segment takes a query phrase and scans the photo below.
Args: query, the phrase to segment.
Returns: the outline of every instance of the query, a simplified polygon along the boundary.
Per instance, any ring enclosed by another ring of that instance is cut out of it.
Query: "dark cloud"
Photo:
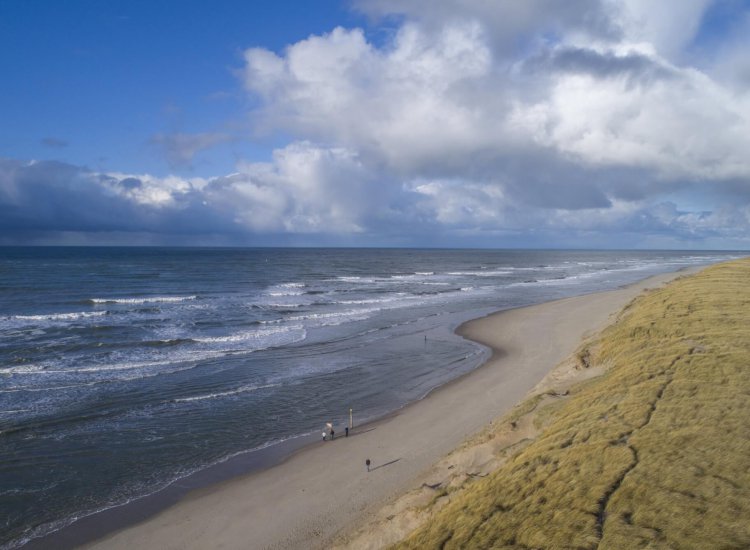
[[[191,191],[176,194],[168,205],[135,200],[133,196],[126,194],[143,188],[143,183],[135,177],[120,179],[64,163],[52,161],[25,163],[16,160],[0,159],[0,229],[18,234],[41,232],[152,232],[173,234],[186,233],[209,233],[213,231],[229,232],[237,230],[232,223],[228,223],[214,213],[206,210],[199,195]]]
[[[118,181],[117,184],[125,189],[130,190],[140,188],[143,184],[141,180],[137,178],[132,177],[128,177]]]
[[[628,80],[629,84],[649,84],[656,80],[676,80],[680,77],[675,70],[651,57],[634,52],[618,55],[611,51],[599,52],[591,49],[572,47],[561,47],[551,50],[546,50],[522,63],[525,70],[532,74],[576,73],[589,75],[597,79],[624,78]]]
[[[355,0],[354,5],[361,11],[374,17],[401,17],[408,20],[417,21],[429,27],[438,28],[448,21],[477,20],[482,21],[495,52],[500,55],[521,51],[533,45],[540,35],[552,40],[561,33],[573,31],[582,32],[596,38],[614,40],[621,37],[622,31],[618,23],[612,17],[612,12],[600,0],[568,0],[564,2],[553,0],[493,0],[442,0],[438,2],[431,0]]]
[[[672,203],[613,203],[593,182],[611,175],[595,170],[583,170],[560,159],[544,177],[538,170],[525,179],[520,175],[534,164],[533,156],[506,169],[496,181],[424,180],[405,188],[390,186],[382,196],[370,185],[347,197],[346,182],[364,177],[348,155],[326,156],[314,148],[288,151],[275,170],[269,171],[270,165],[249,165],[247,171],[198,183],[101,174],[60,162],[23,163],[16,160],[0,159],[0,243],[91,244],[193,244],[401,246],[635,246],[653,237],[685,246],[713,239],[731,239],[741,243],[750,225],[747,211],[731,204],[719,210],[694,212],[682,210]],[[307,175],[301,187],[295,171],[302,159],[318,154],[316,185]],[[342,175],[338,180],[331,180],[339,170]]]
[[[91,231],[136,228],[141,215],[137,210],[106,194],[100,186],[94,184],[92,175],[81,169],[64,163],[49,161],[27,164],[11,160],[5,160],[0,163],[0,204],[4,214],[0,220],[2,229]]]

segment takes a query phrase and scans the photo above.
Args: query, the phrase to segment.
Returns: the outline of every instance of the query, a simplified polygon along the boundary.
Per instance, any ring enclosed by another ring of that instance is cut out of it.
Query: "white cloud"
[[[246,52],[245,86],[264,100],[256,115],[267,128],[282,129],[310,142],[355,151],[370,182],[402,183],[408,192],[396,198],[404,210],[447,227],[471,226],[488,230],[511,226],[522,229],[522,220],[555,219],[558,227],[575,225],[564,215],[544,216],[544,210],[559,212],[585,210],[612,214],[599,219],[605,231],[607,219],[634,220],[629,211],[646,209],[685,184],[716,187],[716,182],[750,179],[750,114],[748,96],[723,86],[708,73],[685,64],[684,49],[695,37],[709,1],[664,2],[657,6],[637,0],[581,1],[572,6],[540,0],[521,3],[454,0],[445,2],[364,0],[357,6],[373,16],[400,15],[405,18],[389,41],[378,47],[367,41],[363,31],[340,29],[290,45],[280,56],[258,48]],[[707,219],[674,214],[701,229]],[[541,207],[542,216],[529,215]]]
[[[748,99],[726,89],[696,69],[678,67],[658,55],[660,44],[645,41],[671,22],[663,8],[647,11],[644,3],[611,1],[613,20],[625,30],[628,39],[613,43],[598,42],[587,48],[565,46],[565,40],[515,61],[512,70],[507,70],[507,59],[494,59],[483,21],[466,19],[450,20],[437,30],[428,30],[417,23],[405,22],[388,45],[378,49],[367,42],[361,30],[336,29],[328,35],[316,36],[289,46],[283,56],[255,48],[246,53],[245,85],[265,100],[257,115],[268,127],[288,130],[303,138],[356,150],[370,161],[382,163],[395,174],[409,178],[429,175],[472,177],[472,172],[495,172],[502,166],[507,150],[534,144],[550,149],[550,154],[575,155],[584,163],[652,169],[660,178],[745,178],[750,171],[750,161],[745,159],[750,133]],[[693,35],[706,1],[688,2],[676,20],[681,28],[668,43],[681,45]],[[546,57],[548,75],[525,71],[523,67]],[[486,2],[453,2],[479,14],[488,8]],[[369,10],[392,8],[390,2],[367,2]],[[412,1],[411,12],[422,13],[425,4]],[[517,17],[528,17],[527,9],[511,11]]]
[[[202,178],[192,178],[186,179],[175,176],[170,176],[159,178],[146,174],[134,175],[115,172],[110,172],[103,174],[86,173],[86,176],[94,179],[96,184],[101,185],[103,190],[126,199],[142,206],[159,209],[163,208],[178,207],[183,197],[192,192],[201,190],[208,182]]]
[[[509,227],[517,228],[514,222],[508,219],[513,213],[512,205],[507,200],[501,187],[490,184],[479,184],[470,182],[445,180],[433,180],[429,181],[417,181],[408,186],[413,192],[421,196],[417,201],[417,208],[430,219],[438,223],[453,227],[479,229],[483,227],[494,229],[501,229]]]
[[[587,163],[651,169],[661,179],[726,179],[750,177],[750,158],[746,153],[750,147],[750,104],[747,97],[739,97],[694,69],[676,69],[654,58],[653,63],[672,71],[670,77],[633,81],[626,74],[603,77],[594,74],[562,73],[555,78],[545,99],[535,104],[517,104],[512,117],[514,127],[532,136],[537,143],[577,157]]]
[[[448,22],[479,21],[486,30],[488,41],[494,52],[502,56],[511,56],[537,44],[555,40],[562,34],[585,35],[589,40],[593,38],[604,40],[617,37],[622,33],[611,17],[612,6],[598,0],[569,0],[562,2],[555,0],[527,0],[520,2],[516,0],[443,0],[436,2],[429,0],[355,0],[355,5],[362,11],[374,17],[397,15],[405,17],[409,21],[414,21],[428,29],[440,29]]]
[[[607,0],[614,23],[623,30],[624,41],[649,44],[657,54],[667,59],[674,60],[680,59],[685,48],[697,34],[702,17],[713,0],[694,0],[664,1],[642,0]]]
[[[415,25],[403,25],[388,47],[380,50],[367,43],[361,30],[336,29],[328,35],[312,37],[289,47],[283,58],[264,50],[253,49],[246,52],[245,84],[249,90],[260,95],[266,103],[258,115],[265,126],[284,129],[317,141],[345,145],[386,163],[393,169],[408,171],[417,163],[430,163],[438,156],[448,154],[453,156],[476,149],[484,123],[479,112],[464,100],[474,92],[472,85],[488,74],[491,68],[491,55],[481,36],[481,28],[477,21],[456,26],[447,26],[436,35],[428,34]]]
[[[534,243],[601,244],[685,243],[746,243],[750,197],[750,95],[741,78],[730,78],[719,60],[693,67],[686,52],[699,32],[709,0],[650,3],[639,0],[527,0],[461,0],[431,1],[360,0],[358,8],[377,18],[396,15],[394,32],[375,44],[362,29],[335,28],[329,33],[311,36],[276,53],[259,47],[246,50],[240,79],[257,106],[251,114],[257,132],[288,137],[267,162],[240,162],[234,174],[208,179],[96,174],[73,167],[44,167],[62,174],[46,180],[17,168],[14,176],[0,176],[0,200],[43,201],[51,181],[72,192],[88,186],[101,204],[128,213],[111,221],[121,231],[136,226],[154,231],[172,224],[209,233],[358,236],[414,245],[429,239],[474,239],[534,235]],[[189,162],[198,151],[225,138],[211,133],[157,138],[179,163]],[[701,212],[674,199],[695,192],[710,198],[711,207]],[[32,179],[39,192],[31,197],[18,187],[19,175]],[[743,38],[735,38],[729,53],[742,57]],[[57,221],[73,225],[71,216]]]
[[[238,174],[213,181],[206,191],[207,200],[230,212],[236,223],[255,231],[281,231],[293,233],[354,233],[362,231],[361,221],[369,209],[374,209],[377,198],[367,196],[368,176],[354,153],[342,148],[324,149],[305,142],[298,142],[276,151],[272,163],[247,163],[240,165]]]

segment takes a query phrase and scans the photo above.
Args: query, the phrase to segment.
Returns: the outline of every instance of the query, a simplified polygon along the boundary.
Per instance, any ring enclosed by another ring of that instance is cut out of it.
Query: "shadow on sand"
[[[401,460],[401,457],[397,459],[393,460],[383,464],[373,467],[371,467],[369,471],[373,471],[378,469],[384,467],[391,465]]]

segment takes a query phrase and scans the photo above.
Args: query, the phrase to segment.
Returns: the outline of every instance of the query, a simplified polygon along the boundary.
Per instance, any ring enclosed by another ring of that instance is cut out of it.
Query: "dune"
[[[582,370],[597,369],[604,373],[561,393],[544,389],[521,407],[521,413],[534,412],[534,431],[521,449],[513,451],[485,476],[446,490],[440,498],[441,504],[421,513],[420,527],[393,548],[750,548],[750,358],[750,308],[750,259],[717,265],[640,296],[599,336],[584,344],[570,360]]]

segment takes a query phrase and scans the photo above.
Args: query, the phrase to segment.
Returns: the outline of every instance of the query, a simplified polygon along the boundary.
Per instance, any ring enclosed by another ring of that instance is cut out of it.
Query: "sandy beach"
[[[191,493],[180,502],[144,522],[122,530],[86,546],[92,548],[319,548],[344,539],[389,501],[422,483],[426,472],[436,462],[518,403],[559,363],[573,353],[583,339],[597,332],[642,290],[658,286],[686,272],[660,275],[618,290],[576,297],[498,313],[464,324],[458,332],[493,349],[492,357],[480,368],[436,390],[427,397],[378,422],[356,428],[347,439],[337,433],[335,441],[320,442],[303,449],[277,466]],[[369,474],[364,464],[368,457],[372,463]]]

